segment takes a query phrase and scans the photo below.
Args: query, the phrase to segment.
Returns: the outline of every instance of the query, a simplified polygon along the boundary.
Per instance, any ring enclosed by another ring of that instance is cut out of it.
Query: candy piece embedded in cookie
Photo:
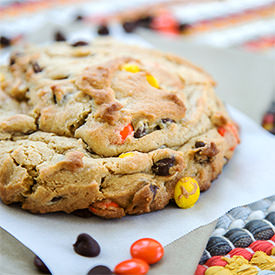
[[[5,204],[20,203],[24,209],[37,213],[61,211],[69,213],[83,209],[104,218],[116,218],[131,214],[140,214],[164,208],[174,196],[175,185],[181,178],[190,177],[197,181],[200,190],[205,191],[210,187],[211,183],[221,172],[223,167],[232,156],[239,141],[238,128],[229,116],[223,105],[214,92],[214,82],[208,74],[183,59],[153,50],[122,44],[109,39],[99,39],[90,43],[71,45],[63,42],[41,47],[30,46],[12,54],[8,65],[0,67],[0,196]]]

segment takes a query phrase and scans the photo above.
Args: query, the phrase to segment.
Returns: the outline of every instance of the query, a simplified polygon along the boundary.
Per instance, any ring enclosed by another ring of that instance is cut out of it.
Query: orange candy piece
[[[130,252],[132,257],[141,259],[145,261],[149,264],[153,264],[157,262],[162,258],[164,254],[164,250],[162,245],[157,241],[153,239],[149,238],[144,238],[139,240],[138,240],[131,245]]]
[[[127,260],[123,261],[117,265],[116,265],[114,269],[114,273],[120,275],[118,274],[133,275],[146,275],[149,270],[149,265],[144,260],[135,258],[134,258]]]
[[[130,135],[132,135],[134,131],[133,126],[129,123],[128,125],[123,128],[120,132],[120,136],[121,136],[122,143],[124,143],[125,139]]]
[[[232,123],[227,123],[225,126],[221,127],[220,126],[217,130],[220,135],[224,137],[226,133],[227,132],[231,132],[233,135],[235,139],[237,145],[238,143],[239,145],[240,141],[238,130],[236,126]],[[234,146],[229,150],[234,150],[236,146]]]

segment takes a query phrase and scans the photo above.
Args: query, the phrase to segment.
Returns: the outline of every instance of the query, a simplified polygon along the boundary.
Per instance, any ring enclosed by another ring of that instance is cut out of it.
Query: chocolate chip
[[[97,265],[99,266],[96,266],[89,271],[87,275],[109,275],[113,274],[111,270],[107,267],[102,265]]]
[[[70,45],[73,47],[85,46],[89,45],[89,43],[85,41],[78,41]]]
[[[141,127],[139,128],[135,131],[134,136],[136,138],[140,138],[146,135],[147,131],[146,133],[146,127]]]
[[[163,118],[165,119],[161,119],[162,123],[175,123],[175,120],[168,118]]]
[[[100,247],[96,240],[95,240],[89,235],[85,233],[83,233],[79,235],[76,242],[73,246],[76,253],[77,253],[80,255],[87,257],[94,257],[99,255],[100,251]]]
[[[147,28],[151,28],[151,24],[153,20],[153,17],[151,16],[144,16],[146,17],[139,18],[136,22],[139,27]]]
[[[182,32],[186,30],[190,27],[190,25],[186,23],[180,23],[178,27],[180,32]]]
[[[39,65],[37,62],[33,62],[32,65],[33,70],[35,73],[39,73],[43,71],[43,70]]]
[[[75,17],[75,21],[82,21],[84,17],[82,15],[78,15]]]
[[[165,158],[154,163],[152,167],[152,171],[157,175],[162,176],[167,176],[169,175],[169,171],[170,167],[172,167],[175,163],[175,158],[173,157],[171,158]]]
[[[195,145],[195,149],[196,148],[204,147],[205,145],[205,143],[201,141],[196,141]]]
[[[158,189],[159,189],[159,187],[155,185],[151,184],[150,185],[149,187],[152,193],[153,193],[153,197],[152,199],[153,201],[155,197]]]
[[[9,65],[11,66],[14,65],[16,60],[15,61],[15,57],[10,57]]]
[[[94,216],[94,214],[86,208],[87,209],[80,209],[76,210],[73,212],[71,213],[74,215],[78,216],[82,218],[89,218],[93,216]]]
[[[50,201],[54,203],[59,201],[64,198],[61,196],[57,196],[55,197]]]
[[[105,25],[102,25],[98,26],[98,27],[97,31],[98,35],[109,35],[109,30],[107,26]]]
[[[62,32],[58,31],[56,31],[54,35],[54,40],[58,42],[66,41],[66,37],[65,36]]]
[[[126,33],[130,33],[134,32],[137,27],[137,23],[134,21],[127,21],[123,23],[122,26],[124,30]]]
[[[4,36],[0,36],[0,46],[3,47],[9,47],[11,44],[11,39],[9,39],[9,38]]]
[[[39,271],[44,274],[51,274],[51,273],[48,268],[41,259],[37,256],[35,256],[34,260],[34,264]]]

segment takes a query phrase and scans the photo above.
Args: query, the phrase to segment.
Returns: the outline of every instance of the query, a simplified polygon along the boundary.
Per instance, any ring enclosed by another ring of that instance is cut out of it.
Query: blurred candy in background
[[[0,43],[1,53],[0,62],[7,58],[11,46],[24,42],[45,43],[52,41],[67,41],[72,44],[77,43],[83,43],[97,36],[106,36],[111,35],[134,43],[138,38],[140,42],[149,45],[139,37],[139,33],[143,28],[157,34],[170,37],[175,37],[185,42],[216,47],[217,48],[226,48],[255,53],[270,58],[274,61],[275,55],[275,0],[224,0],[217,1],[197,0],[193,1],[183,0],[133,0],[129,1],[121,0],[33,0],[24,1],[0,0]],[[270,98],[273,102],[271,108],[262,119],[262,126],[269,131],[274,134],[275,130],[275,104],[274,99]]]

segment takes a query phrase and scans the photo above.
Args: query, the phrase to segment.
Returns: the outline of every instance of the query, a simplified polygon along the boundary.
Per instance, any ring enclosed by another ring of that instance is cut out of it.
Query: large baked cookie
[[[97,40],[88,45],[81,43],[70,45],[62,42],[44,47],[28,47],[11,55],[9,65],[0,68],[0,197],[5,204],[21,203],[22,208],[37,213],[64,211],[68,213],[81,209],[90,209],[94,214],[107,218],[121,217],[127,214],[139,214],[164,208],[173,197],[175,185],[180,178],[187,176],[197,180],[202,191],[209,188],[212,180],[216,178],[225,164],[231,157],[238,142],[238,130],[213,90],[214,83],[209,75],[183,59],[156,51],[122,44],[109,40]]]

